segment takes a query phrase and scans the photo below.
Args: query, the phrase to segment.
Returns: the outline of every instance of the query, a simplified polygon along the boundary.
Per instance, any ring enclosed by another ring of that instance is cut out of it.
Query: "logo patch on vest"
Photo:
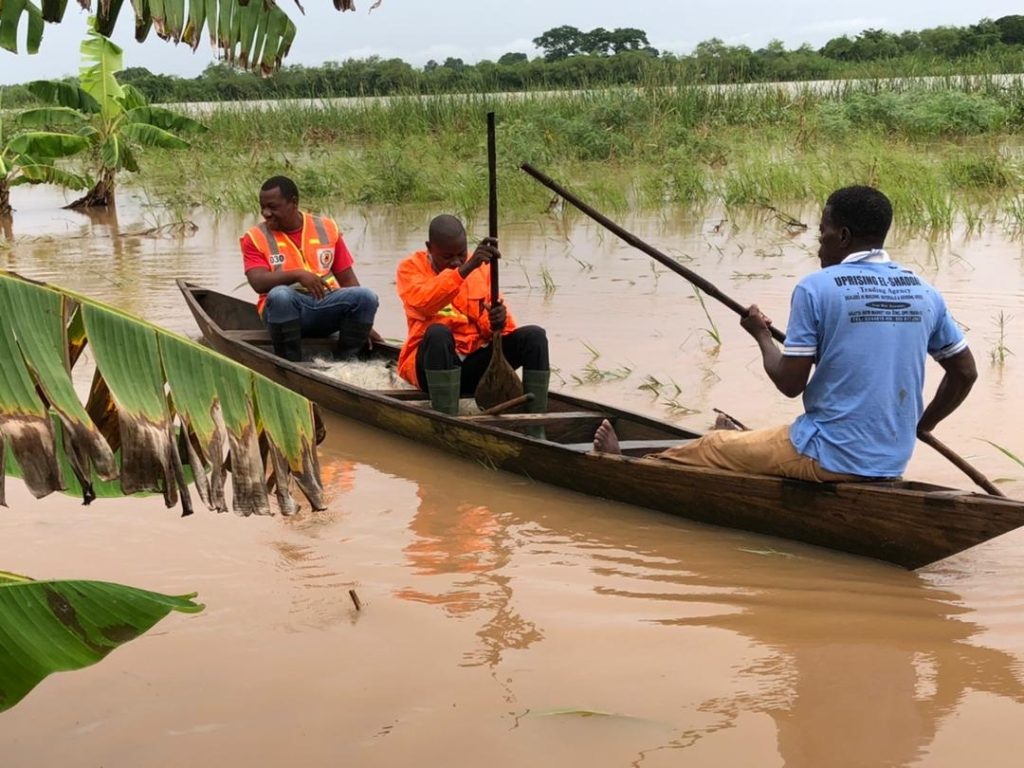
[[[317,250],[317,255],[320,266],[324,268],[328,268],[332,265],[334,258],[334,248],[321,248]]]

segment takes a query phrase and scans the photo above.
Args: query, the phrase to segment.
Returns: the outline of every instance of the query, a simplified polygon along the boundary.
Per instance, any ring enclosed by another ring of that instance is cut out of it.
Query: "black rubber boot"
[[[428,391],[432,408],[439,412],[454,416],[458,416],[461,377],[461,368],[446,370],[425,370]]]
[[[343,322],[338,333],[338,339],[335,351],[335,357],[339,360],[348,360],[354,358],[367,347],[367,343],[372,324],[363,323]]]
[[[527,413],[546,413],[548,406],[548,396],[550,377],[550,370],[528,370],[524,369],[522,378],[524,393],[533,395],[533,399],[527,403],[526,408]],[[541,425],[527,427],[526,432],[529,436],[546,439],[545,428]]]
[[[286,360],[293,362],[301,362],[302,358],[301,331],[301,322],[297,319],[283,323],[267,323],[267,327],[273,346],[274,354]]]

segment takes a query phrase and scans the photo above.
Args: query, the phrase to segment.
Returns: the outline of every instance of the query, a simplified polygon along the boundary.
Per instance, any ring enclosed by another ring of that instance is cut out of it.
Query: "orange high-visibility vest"
[[[331,218],[314,216],[303,212],[302,245],[301,253],[286,234],[273,230],[264,222],[251,228],[247,234],[257,249],[267,257],[271,271],[288,271],[304,269],[319,275],[330,292],[340,287],[332,271],[336,247],[340,234],[337,224]],[[267,294],[260,294],[257,304],[257,309],[262,317]]]

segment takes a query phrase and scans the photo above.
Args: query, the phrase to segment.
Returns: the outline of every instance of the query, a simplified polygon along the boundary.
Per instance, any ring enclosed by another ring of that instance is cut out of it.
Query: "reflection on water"
[[[498,520],[486,505],[452,502],[452,491],[421,484],[417,492],[420,502],[409,529],[418,537],[404,549],[413,572],[417,576],[451,575],[457,581],[440,594],[410,587],[396,591],[399,598],[442,606],[448,615],[457,617],[480,611],[487,619],[477,632],[481,647],[465,654],[465,664],[496,666],[502,661],[502,652],[508,649],[524,650],[543,637],[532,622],[526,621],[512,606],[513,591],[510,576],[505,573],[511,563],[517,545],[510,535],[510,520]],[[436,498],[429,498],[431,487]]]
[[[331,416],[320,460],[330,503],[324,514],[258,520],[200,513],[184,521],[152,499],[97,503],[84,512],[73,499],[29,500],[18,482],[10,483],[10,510],[0,510],[0,568],[46,576],[99,578],[171,592],[197,591],[209,608],[198,617],[176,617],[88,671],[52,677],[0,721],[4,766],[72,765],[151,766],[185,763],[217,765],[336,764],[642,765],[929,766],[1015,766],[1023,746],[1024,551],[1019,531],[916,574],[784,541],[701,526],[637,508],[601,502],[479,467]],[[538,217],[503,227],[505,293],[515,314],[546,326],[564,390],[701,428],[717,406],[756,426],[790,418],[797,406],[770,390],[755,350],[723,309],[702,310],[688,285],[579,219]],[[80,289],[175,330],[196,334],[171,279],[180,276],[243,296],[236,239],[253,217],[206,218],[195,211],[196,234],[143,233],[165,222],[126,196],[114,222],[56,210],[52,198],[19,197],[13,247],[0,249],[0,265]],[[792,281],[814,267],[812,233],[793,235],[768,218],[739,223],[716,211],[700,217],[668,212],[623,223],[742,300],[759,301],[777,320],[785,317]],[[1013,313],[1024,297],[1022,245],[991,229],[969,241],[898,243],[896,247],[944,291],[984,363],[993,312]],[[942,426],[943,437],[992,477],[1009,476],[1008,492],[1023,495],[1022,472],[978,436],[1021,450],[1017,359],[987,368],[964,410]],[[339,214],[363,282],[381,292],[380,331],[395,338],[405,333],[392,281],[397,260],[420,243],[431,211],[342,210]],[[940,459],[921,450],[909,474],[928,480],[962,485]],[[1007,327],[1006,345],[1024,349],[1024,334],[1016,321]],[[704,330],[714,321],[723,341],[716,346]],[[786,211],[807,222],[817,215],[810,209]],[[347,590],[357,589],[364,609],[356,612]],[[592,374],[629,369],[622,378]],[[545,292],[542,267],[556,285]]]

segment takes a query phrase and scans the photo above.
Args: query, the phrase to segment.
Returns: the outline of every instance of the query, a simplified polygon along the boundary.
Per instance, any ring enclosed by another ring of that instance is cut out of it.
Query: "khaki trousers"
[[[789,438],[789,425],[748,431],[730,430],[712,430],[700,438],[655,454],[649,454],[645,458],[669,461],[689,466],[715,468],[746,473],[779,476],[815,482],[864,481],[865,477],[832,472],[821,467],[816,460],[798,453]]]

